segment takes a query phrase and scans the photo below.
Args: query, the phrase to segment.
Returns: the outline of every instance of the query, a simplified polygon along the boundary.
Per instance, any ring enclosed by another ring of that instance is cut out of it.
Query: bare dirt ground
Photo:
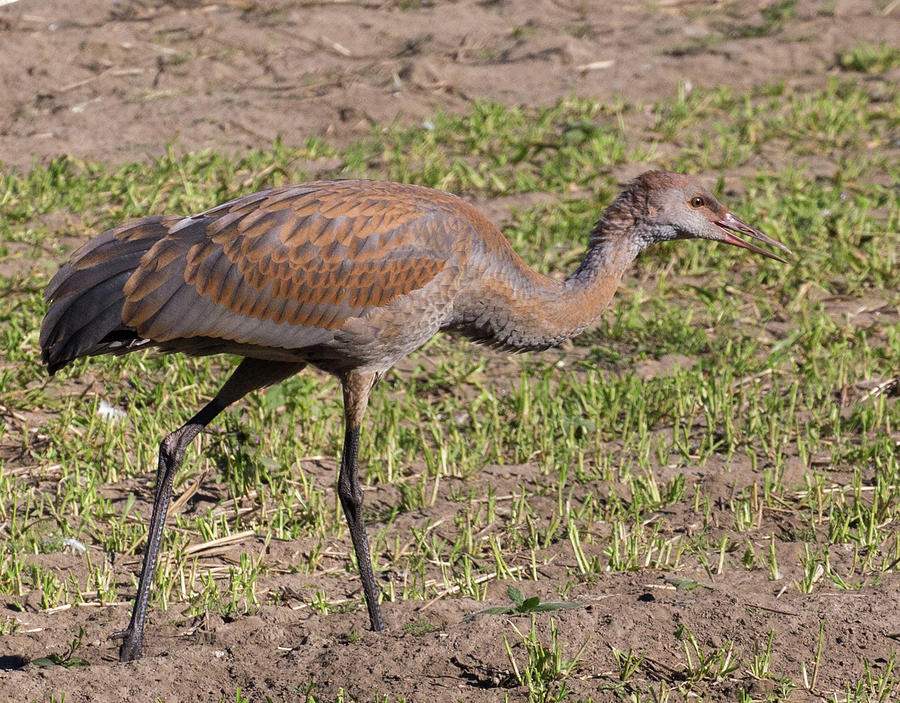
[[[62,153],[112,163],[158,156],[174,141],[178,150],[266,148],[278,136],[290,143],[321,134],[341,144],[368,133],[374,123],[418,124],[438,110],[463,111],[477,98],[516,104],[548,103],[572,93],[606,102],[618,95],[646,103],[673,96],[682,81],[696,87],[729,85],[739,89],[769,82],[823,85],[841,48],[900,37],[900,9],[884,14],[884,3],[850,0],[796,3],[792,14],[762,36],[739,38],[741,28],[765,25],[767,2],[726,3],[680,1],[605,3],[576,0],[285,2],[279,0],[63,2],[20,2],[0,8],[0,162],[20,169]],[[388,634],[368,633],[364,611],[329,615],[264,604],[256,614],[227,621],[215,616],[194,623],[152,610],[145,659],[120,666],[107,635],[125,625],[129,604],[46,613],[34,608],[17,615],[23,629],[0,639],[0,700],[42,700],[66,690],[66,701],[234,700],[237,687],[250,699],[303,700],[304,685],[315,680],[315,695],[331,701],[342,689],[352,699],[371,700],[379,693],[435,701],[520,699],[523,689],[503,688],[510,669],[502,643],[510,628],[504,618],[461,619],[484,603],[448,598],[434,603],[387,603]],[[838,684],[863,657],[879,657],[900,597],[896,580],[869,588],[862,610],[854,591],[776,596],[777,588],[758,571],[689,592],[677,590],[657,575],[617,573],[578,586],[568,596],[589,606],[553,616],[576,645],[589,638],[577,694],[605,700],[591,679],[614,669],[608,646],[649,650],[681,622],[705,635],[708,648],[729,640],[748,652],[774,628],[782,670],[796,672],[815,649],[820,618],[843,637],[823,654],[819,685]],[[84,651],[92,666],[74,669],[23,666],[68,642],[79,625],[84,628]],[[534,467],[489,467],[469,484],[476,490],[533,480]],[[545,567],[535,595],[558,600],[551,584],[564,578],[570,554]],[[709,475],[699,476],[724,499],[741,478],[733,465],[728,481]],[[366,497],[376,514],[393,500],[392,488],[374,488]],[[425,618],[443,629],[423,635],[407,633],[402,626]],[[272,545],[273,559],[287,563],[305,544]],[[299,576],[270,576],[269,589],[294,588],[307,582]],[[447,484],[429,516],[454,515]],[[661,673],[675,666],[679,653],[662,648],[655,665]],[[53,554],[56,567],[83,568],[78,555]],[[504,582],[487,590],[492,605],[505,601]],[[232,550],[256,552],[263,546],[250,539]],[[349,596],[356,591],[355,575],[340,576]],[[709,576],[701,572],[679,574],[705,583]],[[716,699],[736,699],[737,691],[722,689]],[[670,518],[690,530],[690,514]],[[131,488],[150,497],[148,484]],[[322,466],[323,483],[334,468]],[[423,514],[406,520],[425,525]],[[323,577],[332,592],[342,587]]]
[[[515,104],[545,104],[573,93],[606,102],[618,95],[647,103],[673,96],[682,80],[696,87],[728,85],[738,89],[781,80],[819,83],[834,68],[836,52],[864,41],[897,40],[897,11],[884,15],[878,3],[866,0],[839,0],[828,13],[819,2],[797,2],[790,18],[774,23],[759,11],[771,2],[728,3],[684,0],[612,3],[565,0],[329,2],[235,1],[216,3],[188,0],[177,2],[86,0],[80,3],[23,1],[0,9],[0,81],[0,161],[17,166],[64,153],[113,163],[159,155],[169,141],[191,150],[206,148],[235,151],[268,146],[276,136],[295,144],[310,135],[327,135],[341,142],[367,134],[374,123],[418,123],[438,110],[461,111],[477,98]],[[732,39],[752,27],[767,28],[767,36]]]

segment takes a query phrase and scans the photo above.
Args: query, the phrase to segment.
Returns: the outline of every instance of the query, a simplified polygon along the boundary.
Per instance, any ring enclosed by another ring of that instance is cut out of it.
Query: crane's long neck
[[[623,275],[640,251],[653,241],[653,232],[641,223],[638,213],[640,208],[631,192],[625,191],[604,213],[592,232],[588,251],[578,268],[564,281],[555,280],[534,272],[516,257],[514,265],[487,272],[483,284],[485,302],[479,307],[479,313],[464,326],[465,334],[494,346],[515,350],[545,349],[577,335],[597,320],[610,301]]]

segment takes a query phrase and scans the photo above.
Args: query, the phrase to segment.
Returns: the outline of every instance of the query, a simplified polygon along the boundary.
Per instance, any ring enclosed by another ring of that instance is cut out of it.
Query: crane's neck
[[[591,233],[589,248],[577,269],[563,282],[536,273],[516,257],[516,265],[487,273],[483,282],[485,303],[479,308],[479,313],[464,326],[465,334],[490,345],[512,350],[536,350],[551,347],[577,335],[595,322],[609,304],[624,273],[643,249],[661,237],[642,217],[643,203],[637,201],[639,195],[627,189],[605,212]]]

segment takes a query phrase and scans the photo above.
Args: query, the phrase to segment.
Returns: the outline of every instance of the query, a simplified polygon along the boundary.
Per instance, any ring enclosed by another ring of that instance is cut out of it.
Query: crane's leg
[[[128,629],[111,636],[123,640],[119,650],[119,661],[125,662],[141,658],[143,630],[150,595],[150,591],[165,520],[172,493],[174,475],[182,462],[187,448],[193,440],[219,413],[251,391],[279,382],[303,369],[304,363],[276,362],[244,358],[215,397],[183,426],[165,437],[160,446],[154,503],[138,588]]]
[[[384,624],[379,604],[366,530],[362,515],[363,495],[358,476],[358,454],[360,429],[371,390],[377,378],[373,373],[350,372],[341,377],[343,390],[345,421],[345,437],[338,483],[338,493],[348,524],[358,564],[371,626],[374,631],[384,631]]]

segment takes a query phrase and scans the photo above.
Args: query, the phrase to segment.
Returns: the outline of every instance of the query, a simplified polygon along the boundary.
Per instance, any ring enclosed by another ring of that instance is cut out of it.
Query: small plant
[[[773,534],[769,541],[769,557],[768,561],[769,569],[769,579],[774,581],[784,578],[778,568],[775,541],[775,537]]]
[[[611,646],[611,650],[619,671],[619,678],[621,682],[626,683],[637,671],[644,659],[644,655],[635,654],[631,648],[626,652],[623,652]]]
[[[771,661],[771,656],[774,633],[774,629],[769,630],[767,645],[762,653],[755,653],[753,659],[748,668],[749,673],[755,678],[760,679],[766,679],[770,677],[769,669]]]
[[[433,632],[442,630],[444,627],[431,622],[424,618],[421,618],[413,622],[408,623],[404,626],[404,630],[408,633],[415,636],[421,636]]]
[[[822,577],[825,573],[825,569],[821,562],[820,556],[816,553],[811,553],[808,544],[804,544],[804,554],[800,557],[802,569],[802,578],[793,582],[800,592],[806,594],[812,593],[815,585]]]
[[[738,36],[745,38],[769,36],[779,31],[786,20],[791,19],[794,15],[795,0],[781,0],[759,10],[763,20],[763,24],[742,27],[737,31]]]
[[[882,43],[877,44],[865,43],[857,47],[841,52],[836,59],[840,67],[845,70],[875,74],[900,65],[900,48]]]
[[[892,647],[887,662],[878,671],[868,660],[864,660],[865,677],[852,686],[848,683],[841,695],[828,698],[829,703],[886,703],[897,700],[897,696],[893,693],[900,687],[900,678],[898,678],[896,655]]]
[[[46,610],[67,602],[67,591],[65,586],[54,573],[36,564],[31,564],[31,572],[32,582],[41,595],[41,608]]]
[[[20,627],[19,623],[14,620],[10,618],[6,618],[0,622],[0,636],[11,634],[17,631]]]
[[[738,664],[734,657],[734,644],[730,642],[711,652],[706,651],[688,628],[682,625],[678,627],[675,633],[676,638],[682,641],[687,661],[685,673],[687,680],[692,682],[709,681],[717,682],[738,668]]]
[[[811,692],[816,688],[816,686],[824,643],[824,621],[820,619],[819,626],[819,632],[816,652],[813,664],[811,679],[807,672],[807,668],[805,660],[801,662],[801,673],[804,687]]]
[[[699,587],[709,590],[715,590],[712,586],[691,579],[676,577],[665,578],[666,583],[672,585],[676,590],[681,591],[689,592]]]
[[[40,667],[61,666],[65,668],[70,668],[80,666],[89,666],[90,662],[81,657],[75,656],[75,652],[82,646],[82,641],[84,634],[83,628],[79,626],[77,635],[73,638],[66,651],[62,654],[53,653],[45,657],[42,657],[32,660],[33,664]]]
[[[510,585],[507,589],[507,595],[512,604],[511,606],[501,606],[484,609],[470,614],[464,617],[463,622],[468,621],[481,614],[504,615],[516,615],[550,611],[571,608],[583,607],[583,603],[573,602],[541,602],[539,597],[535,596],[526,599],[519,589]]]
[[[550,643],[547,647],[538,640],[535,619],[532,615],[530,631],[526,635],[513,626],[516,633],[522,640],[526,656],[526,663],[520,668],[517,663],[508,639],[504,637],[505,648],[516,679],[519,684],[528,688],[528,702],[542,703],[562,701],[571,693],[564,682],[574,670],[589,640],[585,642],[571,660],[563,659],[562,645],[559,641],[557,629],[554,621],[550,619]]]
[[[242,688],[238,687],[235,692],[234,703],[252,703],[251,699],[247,698],[243,693]],[[227,703],[224,697],[221,699],[222,703]]]
[[[354,629],[348,633],[340,638],[342,641],[348,644],[355,644],[361,640],[361,635],[359,631]]]

